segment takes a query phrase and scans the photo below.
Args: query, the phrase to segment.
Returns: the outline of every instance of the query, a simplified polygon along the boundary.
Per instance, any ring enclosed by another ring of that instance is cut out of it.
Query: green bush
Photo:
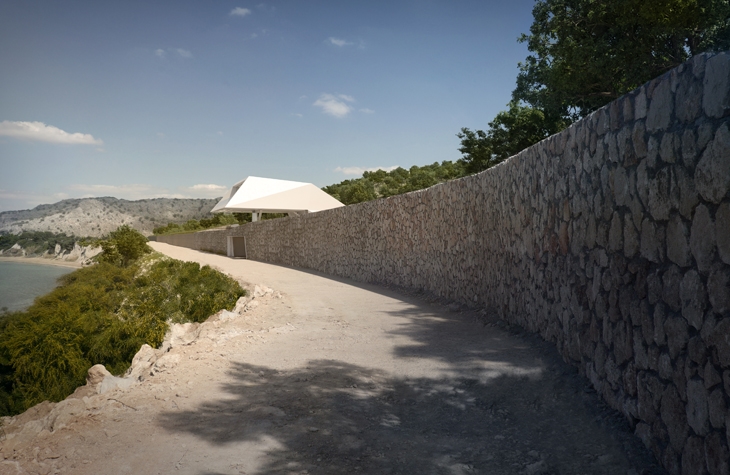
[[[18,413],[44,400],[60,401],[84,383],[87,369],[94,364],[104,364],[114,375],[123,373],[142,344],[159,347],[171,323],[200,322],[221,309],[232,309],[237,299],[246,293],[235,280],[207,266],[173,260],[156,255],[142,260],[129,259],[124,267],[120,259],[103,259],[96,265],[78,270],[61,278],[61,285],[50,293],[37,299],[29,309],[23,312],[8,313],[0,317],[0,416]],[[127,230],[113,234],[111,240],[118,239],[111,251],[131,255],[122,244],[128,236]]]
[[[105,262],[117,265],[126,266],[153,250],[147,244],[148,241],[146,237],[128,225],[123,225],[116,230],[110,233],[108,238],[97,243],[101,246],[103,252],[97,256],[96,260],[100,262]]]

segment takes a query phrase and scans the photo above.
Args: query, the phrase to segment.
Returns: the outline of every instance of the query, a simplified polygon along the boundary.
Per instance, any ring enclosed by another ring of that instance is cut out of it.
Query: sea
[[[29,264],[12,261],[0,261],[0,310],[15,311],[25,310],[32,304],[35,298],[51,291],[58,285],[58,278],[75,270],[75,268],[38,264]]]

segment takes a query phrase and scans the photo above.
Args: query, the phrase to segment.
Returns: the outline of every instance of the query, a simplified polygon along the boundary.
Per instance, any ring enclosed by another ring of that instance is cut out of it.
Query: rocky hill
[[[131,201],[110,197],[70,199],[53,204],[40,205],[30,210],[0,212],[0,232],[8,232],[16,234],[25,231],[45,231],[80,236],[100,237],[114,230],[119,226],[125,224],[129,225],[146,235],[151,234],[153,228],[173,222],[183,223],[191,219],[199,219],[209,217],[209,212],[219,199],[180,199],[160,198]]]

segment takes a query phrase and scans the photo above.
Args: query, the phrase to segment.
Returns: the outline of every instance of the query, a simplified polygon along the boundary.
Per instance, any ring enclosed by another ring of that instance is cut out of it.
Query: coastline
[[[0,256],[0,262],[12,262],[39,265],[48,265],[62,267],[79,268],[83,267],[80,262],[74,262],[38,257],[22,257]]]

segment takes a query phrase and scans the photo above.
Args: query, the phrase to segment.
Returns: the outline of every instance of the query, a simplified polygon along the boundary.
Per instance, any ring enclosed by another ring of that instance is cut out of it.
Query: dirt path
[[[562,362],[552,347],[531,336],[516,334],[480,320],[479,315],[451,309],[382,288],[252,261],[236,260],[153,242],[154,248],[174,258],[210,264],[241,280],[270,287],[276,292],[257,297],[240,317],[213,323],[216,332],[187,345],[173,347],[155,366],[154,375],[127,390],[86,398],[80,410],[52,432],[46,430],[27,442],[7,443],[0,453],[0,473],[147,474],[330,474],[353,473],[386,474],[539,474],[627,474],[660,473],[639,440],[632,435],[621,418],[606,410],[573,369]]]

